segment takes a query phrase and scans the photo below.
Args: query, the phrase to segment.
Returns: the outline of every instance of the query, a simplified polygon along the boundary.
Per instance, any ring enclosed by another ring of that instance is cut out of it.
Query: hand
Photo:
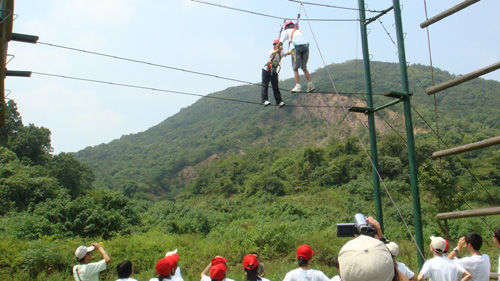
[[[102,244],[100,243],[92,243],[91,245],[98,249],[98,250],[103,248]]]
[[[460,251],[461,249],[465,248],[467,244],[465,240],[465,237],[461,237],[459,240],[456,248]]]
[[[376,229],[378,237],[376,238],[380,239],[384,237],[382,231],[381,227],[378,221],[372,217],[367,217],[366,220],[369,223]]]

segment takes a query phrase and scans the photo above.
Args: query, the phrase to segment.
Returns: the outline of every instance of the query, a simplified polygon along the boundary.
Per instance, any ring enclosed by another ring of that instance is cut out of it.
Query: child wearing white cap
[[[410,281],[416,281],[417,277],[414,272],[409,269],[404,263],[395,260],[399,253],[399,247],[395,242],[391,242],[385,245],[387,246],[387,247],[391,253],[392,256],[397,265],[398,270]]]
[[[433,258],[426,261],[423,266],[420,272],[418,277],[418,281],[421,281],[427,278],[430,278],[434,281],[457,281],[460,276],[462,281],[466,281],[471,279],[471,274],[467,271],[461,266],[455,263],[451,260],[447,258],[442,255],[446,247],[446,241],[441,237],[437,237],[431,236],[430,239],[431,239],[430,250],[433,254]]]
[[[81,263],[73,267],[73,276],[76,281],[99,281],[99,273],[105,270],[107,266],[111,261],[110,257],[108,255],[100,243],[92,243],[90,247],[81,246],[76,249],[75,254],[76,259]],[[90,263],[92,259],[92,253],[96,247],[101,254],[103,258],[100,262]]]

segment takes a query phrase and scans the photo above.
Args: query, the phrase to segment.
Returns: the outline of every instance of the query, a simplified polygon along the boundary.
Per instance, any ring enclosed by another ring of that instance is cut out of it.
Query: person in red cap
[[[268,100],[268,91],[269,81],[271,84],[276,104],[281,108],[286,105],[282,100],[280,91],[278,83],[278,76],[280,68],[280,62],[282,58],[289,54],[284,52],[282,47],[278,48],[279,38],[278,38],[273,41],[273,49],[271,49],[269,54],[269,58],[267,62],[262,69],[262,78],[261,101],[265,107],[271,104]]]
[[[178,269],[178,264],[179,256],[177,253],[173,253],[167,256],[163,259],[167,259],[172,266],[172,272],[171,279],[177,281],[184,281],[180,274],[180,269],[179,271]],[[178,270],[179,272],[179,275],[177,275],[177,274]]]
[[[300,245],[297,250],[297,259],[299,268],[293,270],[287,273],[283,281],[308,281],[312,280],[317,281],[330,281],[330,279],[322,272],[318,270],[312,269],[310,267],[310,261],[314,253],[311,247],[307,245]]]
[[[202,272],[201,275],[201,281],[224,281],[222,280],[231,281],[235,281],[226,277],[227,268],[226,263],[227,259],[223,257],[219,256],[214,257],[211,262]]]
[[[260,276],[259,275],[259,262],[257,257],[253,254],[248,254],[250,255],[245,256],[243,260],[243,265],[245,273],[245,280],[248,281],[269,281],[269,280]]]
[[[174,263],[175,261],[174,268],[174,272],[176,272],[172,274],[172,279],[178,279],[178,280],[179,281],[183,281],[182,275],[181,273],[181,269],[178,265],[179,256],[177,253],[177,249],[175,249],[175,250],[167,252],[165,257],[174,256]],[[179,279],[177,278],[181,278]]]
[[[172,280],[172,274],[173,270],[172,261],[170,258],[166,257],[159,260],[156,265],[156,271],[159,277],[150,279],[150,281],[155,281]]]

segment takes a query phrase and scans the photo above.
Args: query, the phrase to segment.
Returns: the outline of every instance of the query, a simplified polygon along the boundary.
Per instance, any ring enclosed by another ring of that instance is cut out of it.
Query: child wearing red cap
[[[245,280],[248,281],[269,281],[269,280],[260,276],[259,275],[259,262],[257,257],[253,254],[248,254],[250,255],[245,256],[243,260],[243,265],[245,273]]]
[[[216,256],[211,262],[203,271],[201,274],[201,281],[235,281],[226,277],[227,268],[226,263],[227,259],[219,256]]]
[[[312,269],[310,267],[310,261],[314,253],[310,246],[306,245],[300,245],[297,250],[297,259],[299,268],[293,270],[287,273],[283,281],[330,281],[330,279],[322,272],[318,270]]]
[[[159,277],[150,279],[149,281],[155,281],[172,280],[172,273],[174,269],[172,265],[172,260],[168,257],[161,259],[157,262],[156,267],[156,271]]]

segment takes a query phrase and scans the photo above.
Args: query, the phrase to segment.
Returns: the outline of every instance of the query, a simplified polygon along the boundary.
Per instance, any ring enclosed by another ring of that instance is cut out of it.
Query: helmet
[[[273,45],[279,43],[279,40],[281,39],[278,38],[274,39],[273,44]]]
[[[285,21],[284,26],[285,30],[287,26],[291,24],[295,26],[293,22],[291,20],[286,20],[288,21]]]

